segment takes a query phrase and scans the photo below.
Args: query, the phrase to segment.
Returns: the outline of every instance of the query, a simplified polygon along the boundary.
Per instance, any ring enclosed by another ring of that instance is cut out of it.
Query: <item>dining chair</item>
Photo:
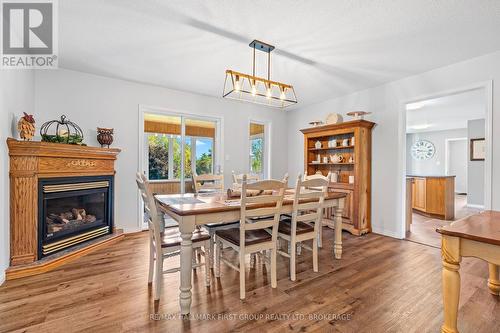
[[[276,259],[278,224],[279,226],[280,215],[286,184],[284,181],[274,180],[264,180],[248,184],[246,176],[243,177],[239,228],[234,228],[216,231],[215,236],[216,249],[215,264],[215,276],[220,278],[220,263],[221,261],[239,272],[240,282],[240,299],[245,299],[245,276],[246,270],[245,259],[247,254],[257,254],[261,255],[261,251],[265,251],[270,250],[271,287],[276,289],[277,283]],[[222,251],[223,247],[229,247],[239,253],[239,265],[237,266],[222,257]],[[248,196],[247,190],[254,190],[263,191],[264,194],[255,196]],[[267,256],[263,256],[264,261],[269,262]],[[266,229],[270,229],[269,233]]]
[[[195,193],[201,193],[224,192],[224,179],[223,175],[210,174],[206,174],[198,175],[194,174],[193,179],[194,189]]]
[[[320,171],[319,171],[314,174],[308,176],[306,171],[304,174],[304,180],[319,179],[324,179],[325,177]],[[320,248],[324,247],[321,245],[323,244],[322,239],[323,227],[323,223],[321,222],[320,224],[318,236],[318,247]],[[326,209],[326,207],[323,211],[323,216],[331,216],[332,214],[332,209],[330,208]],[[326,177],[330,183],[331,181],[332,175],[333,174],[329,171]],[[317,190],[321,190],[321,188],[317,188]]]
[[[232,176],[233,184],[237,184],[241,185],[243,178],[245,174],[236,174],[234,170],[232,172]],[[246,174],[247,178],[247,183],[255,182],[260,180],[259,175],[255,174]]]
[[[224,191],[224,179],[223,175],[203,174],[205,175],[197,175],[193,176],[193,181],[195,185],[194,189],[196,194],[200,194],[221,193]],[[236,227],[240,221],[233,221],[235,222],[221,223],[210,223],[203,226],[209,234],[210,238],[210,242],[208,254],[209,261],[208,262],[209,267],[212,268],[214,261],[214,235],[217,230],[222,230]]]
[[[150,255],[149,256],[149,263],[148,284],[152,284],[154,279],[154,300],[159,302],[161,291],[161,274],[179,272],[180,267],[163,270],[163,260],[167,258],[179,255],[181,242],[180,232],[178,227],[174,227],[163,229],[161,227],[158,211],[154,197],[149,189],[148,182],[144,174],[138,172],[136,175],[136,182],[140,191],[148,218]],[[192,246],[195,251],[205,255],[205,264],[207,261],[207,254],[210,243],[210,236],[205,232],[201,230],[194,230],[192,240]],[[210,286],[210,276],[208,267],[205,265],[205,282],[206,286]],[[204,265],[201,263],[197,263],[194,259],[197,255],[193,255],[193,262],[192,267],[193,269]],[[206,251],[199,251],[203,246]]]
[[[318,252],[319,232],[322,226],[323,204],[328,188],[329,178],[321,176],[306,180],[302,180],[302,176],[299,174],[295,187],[292,214],[291,219],[282,219],[279,225],[278,232],[278,239],[287,241],[289,245],[289,254],[278,249],[278,253],[289,258],[290,264],[290,280],[296,281],[296,254],[297,244],[301,242],[301,247],[312,251],[313,257],[313,271],[318,273]],[[304,242],[312,239],[312,247],[305,246]]]

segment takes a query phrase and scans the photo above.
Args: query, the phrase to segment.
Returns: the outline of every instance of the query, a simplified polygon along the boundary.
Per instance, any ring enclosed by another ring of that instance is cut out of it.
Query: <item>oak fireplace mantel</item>
[[[10,167],[10,267],[6,274],[8,279],[10,269],[35,263],[40,257],[38,252],[39,198],[39,181],[43,179],[88,176],[114,176],[115,172],[114,164],[121,149],[113,148],[103,148],[44,142],[24,141],[8,138],[7,143],[9,151]]]

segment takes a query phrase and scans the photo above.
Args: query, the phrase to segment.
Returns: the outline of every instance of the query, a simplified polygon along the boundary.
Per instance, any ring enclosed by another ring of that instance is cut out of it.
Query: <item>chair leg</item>
[[[210,247],[212,242],[212,238],[210,238],[210,240],[205,242],[205,254],[206,252],[205,259],[205,283],[206,287],[210,287],[210,264],[209,264],[211,260],[210,257],[208,247]]]
[[[156,267],[154,289],[154,299],[155,301],[159,301],[161,292],[161,284],[163,276],[163,257],[160,257],[155,259]]]
[[[272,288],[276,288],[277,286],[277,266],[276,268],[277,262],[277,252],[276,248],[273,248],[271,251],[271,286]]]
[[[251,268],[255,267],[256,261],[256,255],[257,254],[254,253],[250,254],[250,266]]]
[[[245,266],[245,253],[240,248],[239,259],[239,265],[240,285],[240,299],[243,300],[245,299],[245,287],[246,289],[245,282],[245,275],[246,271]]]
[[[152,284],[153,280],[154,266],[154,246],[152,241],[150,239],[150,248],[149,263],[148,282],[148,284]]]
[[[290,247],[290,277],[291,281],[295,281],[296,279],[296,253],[297,243],[291,241],[290,244],[291,244]]]
[[[214,231],[209,231],[210,238],[210,242],[208,254],[209,261],[208,259],[209,268],[213,268],[214,264],[214,245],[215,241],[214,240],[215,238]]]
[[[313,260],[313,270],[314,272],[318,272],[318,241],[315,236],[315,238],[313,238],[313,246],[312,250]]]
[[[318,247],[321,248],[322,248],[322,232],[323,226],[321,221],[319,222],[319,226],[318,231],[319,229],[318,236]]]
[[[217,236],[215,236],[215,277],[218,278],[220,277],[220,259],[222,247],[222,242],[219,241]]]

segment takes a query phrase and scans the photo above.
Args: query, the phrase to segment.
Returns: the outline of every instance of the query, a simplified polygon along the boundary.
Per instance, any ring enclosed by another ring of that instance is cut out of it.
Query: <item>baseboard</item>
[[[465,205],[469,208],[484,209],[484,205],[468,204]]]
[[[0,275],[0,286],[3,285],[3,284],[6,280],[6,274],[5,270],[2,270],[1,274]]]
[[[401,234],[393,231],[392,230],[388,230],[383,228],[379,228],[372,226],[372,232],[378,234],[398,239],[402,239]]]

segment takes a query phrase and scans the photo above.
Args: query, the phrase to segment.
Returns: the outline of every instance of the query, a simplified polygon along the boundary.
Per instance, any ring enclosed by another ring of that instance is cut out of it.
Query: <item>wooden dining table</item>
[[[492,295],[500,296],[500,278],[499,274],[500,260],[500,212],[496,211],[484,211],[484,212],[474,215],[468,217],[437,229],[436,231],[442,235],[442,245],[441,249],[442,257],[442,281],[444,316],[444,322],[441,329],[441,333],[458,333],[457,321],[460,292],[460,263],[463,257],[473,257],[484,260],[488,263],[489,271],[489,277],[487,281],[487,285]]]
[[[216,193],[198,194],[186,193],[188,194],[155,195],[155,198],[161,211],[165,213],[178,222],[182,240],[180,254],[180,294],[179,299],[181,315],[189,314],[192,301],[192,276],[191,272],[192,258],[193,251],[191,238],[196,226],[214,223],[225,223],[238,221],[240,217],[240,199],[228,198],[226,194]],[[334,249],[334,257],[340,260],[342,253],[342,215],[346,193],[329,192],[325,198],[324,204],[324,208],[334,208],[334,224],[335,234],[333,247]],[[293,203],[293,191],[287,191],[284,198],[282,208],[282,214],[291,214]]]

